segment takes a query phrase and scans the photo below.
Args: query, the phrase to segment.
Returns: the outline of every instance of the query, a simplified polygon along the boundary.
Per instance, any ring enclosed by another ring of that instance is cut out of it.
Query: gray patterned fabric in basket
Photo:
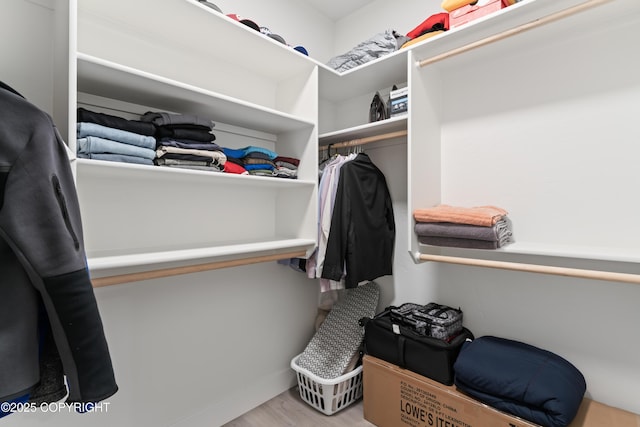
[[[297,361],[299,366],[324,379],[331,379],[336,378],[344,374],[351,361],[358,351],[362,342],[364,333],[362,328],[359,324],[359,320],[364,317],[373,317],[377,307],[379,296],[379,286],[374,282],[369,282],[356,288],[348,289],[345,296],[336,303]]]

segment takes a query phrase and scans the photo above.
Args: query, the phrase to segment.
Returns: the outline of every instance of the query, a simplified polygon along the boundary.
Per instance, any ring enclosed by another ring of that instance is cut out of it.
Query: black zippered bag
[[[453,366],[464,342],[468,339],[472,340],[474,336],[469,330],[463,327],[458,334],[452,337],[447,341],[418,333],[410,326],[396,322],[391,317],[391,306],[372,318],[364,318],[359,321],[365,327],[364,344],[364,353],[368,354],[447,385],[452,385],[454,380],[454,373]]]
[[[463,315],[462,310],[432,302],[426,305],[421,305],[410,303],[403,304],[398,307],[388,307],[392,321],[396,323],[411,327],[414,331],[420,334],[446,340],[457,335],[461,332],[462,328]]]

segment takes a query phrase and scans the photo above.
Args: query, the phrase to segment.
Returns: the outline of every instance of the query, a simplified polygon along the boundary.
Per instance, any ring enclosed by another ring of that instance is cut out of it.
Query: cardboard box
[[[504,8],[512,4],[511,0],[478,0],[476,3],[464,6],[449,12],[450,22],[450,26],[451,28],[460,26],[464,24]]]
[[[393,100],[398,98],[407,97],[408,95],[408,87],[404,87],[390,91],[390,99]]]
[[[365,419],[379,427],[539,427],[538,425],[492,408],[456,390],[455,386],[447,386],[368,355],[364,355],[363,365],[364,397],[363,403]],[[584,399],[579,412],[569,427],[640,427],[640,416],[629,412],[610,407],[588,399]]]
[[[390,92],[389,109],[390,113],[390,117],[394,117],[408,112],[408,87],[404,87],[399,89],[393,90]]]

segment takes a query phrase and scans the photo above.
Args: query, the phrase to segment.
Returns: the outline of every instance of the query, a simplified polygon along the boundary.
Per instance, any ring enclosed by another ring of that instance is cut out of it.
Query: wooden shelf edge
[[[419,254],[418,257],[420,261],[430,261],[472,266],[483,267],[526,272],[547,274],[571,277],[619,282],[635,284],[640,284],[640,274],[621,273],[617,272],[595,270],[572,268],[533,264],[468,258],[451,256],[424,254]]]
[[[94,288],[109,286],[126,283],[148,280],[185,274],[194,273],[232,267],[247,265],[258,263],[276,261],[284,259],[304,257],[307,253],[304,251],[295,251],[284,253],[243,258],[231,260],[220,261],[169,268],[151,270],[147,271],[96,278],[92,279],[92,284]]]

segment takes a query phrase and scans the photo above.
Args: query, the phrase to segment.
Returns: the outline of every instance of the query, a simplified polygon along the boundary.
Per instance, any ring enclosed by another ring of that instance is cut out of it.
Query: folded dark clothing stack
[[[117,116],[91,111],[81,107],[77,109],[77,122],[89,122],[99,124],[104,126],[123,130],[142,135],[151,136],[155,136],[156,128],[152,123],[134,120],[130,120]]]
[[[490,336],[484,336],[464,344],[454,365],[455,384],[462,391],[492,407],[544,426],[555,427],[564,427],[570,424],[576,415],[586,390],[586,383],[583,375],[572,363],[553,353],[521,342]]]
[[[152,165],[155,157],[156,140],[154,136],[155,127],[147,123],[125,119],[121,117],[95,112],[82,108],[77,109],[77,151],[78,157],[109,161]]]
[[[298,170],[299,163],[299,159],[293,158],[291,157],[279,156],[274,159],[275,166],[275,170],[273,172],[273,176],[284,178],[296,179]]]
[[[420,243],[429,245],[479,249],[496,249],[504,246],[512,241],[512,234],[510,222],[507,217],[507,211],[494,206],[484,206],[469,208],[440,205],[433,208],[414,210],[415,223],[414,230]]]
[[[164,112],[156,112],[148,111],[141,117],[141,121],[152,123],[156,128],[157,145],[156,150],[157,159],[155,163],[160,166],[211,171],[222,171],[227,159],[220,146],[214,143],[216,137],[212,132],[214,125],[212,121],[195,115],[187,114],[175,114]]]

